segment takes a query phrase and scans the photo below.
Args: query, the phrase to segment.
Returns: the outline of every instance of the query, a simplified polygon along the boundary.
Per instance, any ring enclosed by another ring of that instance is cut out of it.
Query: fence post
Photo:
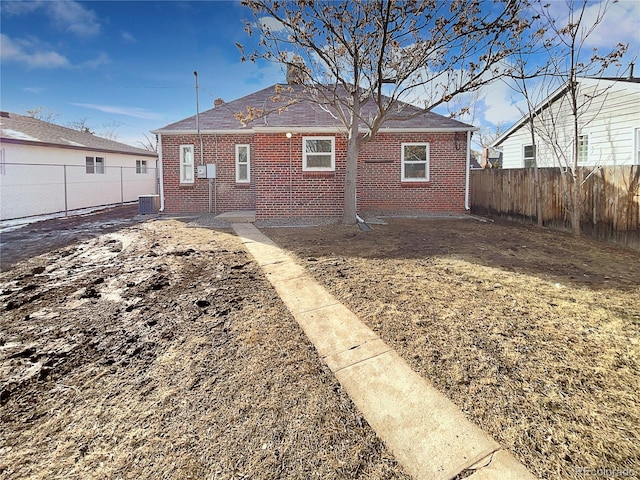
[[[64,195],[65,213],[65,217],[68,216],[68,206],[67,175],[67,170],[66,165],[63,165],[63,171],[64,191]]]
[[[120,166],[120,174],[121,192],[121,204],[124,204],[124,197],[123,178],[123,168],[124,167]]]

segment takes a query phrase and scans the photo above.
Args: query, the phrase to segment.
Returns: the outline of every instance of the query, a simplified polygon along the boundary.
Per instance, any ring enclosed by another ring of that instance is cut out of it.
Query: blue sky
[[[78,2],[70,1],[26,1],[12,2],[3,0],[1,5],[2,25],[0,102],[2,110],[21,113],[39,106],[59,114],[56,123],[63,124],[83,119],[99,133],[110,131],[116,134],[119,141],[136,145],[148,131],[195,114],[194,69],[199,73],[201,111],[211,108],[216,97],[231,100],[278,82],[284,82],[284,73],[278,65],[242,63],[235,42],[251,45],[242,21],[251,15],[238,1],[191,1],[187,2],[143,1]],[[609,21],[599,29],[602,33],[594,36],[594,46],[606,47],[619,41],[631,43],[630,56],[638,54],[639,39],[637,21],[640,16],[640,1],[622,0],[610,10]],[[487,125],[513,122],[519,117],[513,92],[503,85],[496,85],[479,95],[481,108],[474,122]],[[563,1],[550,0],[557,3],[559,12]],[[640,75],[640,64],[635,71]]]

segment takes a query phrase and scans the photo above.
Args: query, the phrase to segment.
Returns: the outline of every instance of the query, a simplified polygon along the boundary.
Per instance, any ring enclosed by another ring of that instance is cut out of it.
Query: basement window
[[[85,167],[87,174],[105,174],[105,161],[104,157],[86,157]]]
[[[429,181],[429,143],[402,143],[402,181],[407,182],[424,182]]]
[[[244,145],[236,145],[235,149],[236,151],[236,183],[250,183],[250,145]]]
[[[194,183],[194,145],[180,145],[180,183]]]
[[[335,137],[303,137],[303,171],[335,171]]]

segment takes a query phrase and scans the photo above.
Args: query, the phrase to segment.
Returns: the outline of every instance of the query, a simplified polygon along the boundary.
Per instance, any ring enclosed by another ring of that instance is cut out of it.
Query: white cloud
[[[36,94],[36,95],[41,93],[45,91],[45,88],[39,87],[23,87],[22,90],[29,93]]]
[[[95,69],[100,66],[105,65],[111,62],[110,58],[107,53],[101,52],[95,59],[86,61],[81,64],[79,68],[84,68]]]
[[[484,106],[482,110],[482,116],[485,122],[495,125],[505,124],[506,125],[511,125],[522,117],[522,109],[526,108],[526,104],[520,95],[516,94],[507,84],[502,81],[496,81],[482,88],[479,95]]]
[[[164,118],[162,114],[149,111],[145,109],[134,107],[127,107],[111,105],[107,105],[88,103],[72,103],[72,105],[86,108],[100,111],[106,113],[121,115],[137,118],[151,120],[160,120]]]
[[[640,37],[638,32],[637,21],[640,16],[640,3],[636,0],[621,0],[614,3],[610,3],[603,17],[602,21],[586,38],[584,43],[587,48],[596,47],[600,49],[609,49],[614,47],[619,43],[629,43],[637,48]],[[588,31],[594,24],[598,16],[602,15],[602,10],[609,2],[605,0],[589,1],[585,9],[582,23],[584,31]],[[570,12],[568,2],[554,1],[548,2],[550,14],[557,20],[559,26],[565,26],[569,21]],[[574,11],[577,16],[581,9],[581,2],[575,0]]]
[[[262,17],[258,19],[258,21],[263,29],[268,29],[273,32],[277,32],[286,31],[286,28],[283,23],[278,20],[271,17]]]
[[[122,40],[126,43],[135,43],[138,41],[137,40],[131,33],[124,31],[122,33],[121,31],[121,36]]]
[[[100,33],[101,26],[94,11],[88,9],[76,1],[70,0],[62,0],[52,1],[38,0],[27,2],[23,1],[17,2],[3,2],[2,7],[3,13],[9,15],[27,15],[39,10],[43,11],[49,17],[56,28],[62,31],[65,31],[80,37],[89,37],[94,36]]]
[[[99,34],[101,27],[98,21],[95,12],[86,8],[80,4],[74,1],[56,1],[52,2],[46,2],[46,8],[49,15],[51,15],[55,25],[59,28],[81,37],[90,37]]]
[[[0,58],[4,61],[11,61],[23,64],[30,68],[38,68],[47,69],[65,67],[69,67],[69,62],[67,58],[54,51],[45,48],[38,45],[36,41],[23,39],[17,40],[13,40],[4,34],[0,34]]]

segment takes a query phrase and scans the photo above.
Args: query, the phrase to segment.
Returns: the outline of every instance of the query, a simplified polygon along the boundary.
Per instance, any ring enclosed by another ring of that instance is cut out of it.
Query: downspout
[[[158,135],[158,141],[157,145],[158,155],[158,166],[159,184],[160,206],[159,212],[163,212],[165,208],[164,188],[163,175],[162,147],[162,141],[160,132]]]
[[[470,158],[471,148],[470,150],[471,138],[472,133],[469,129],[467,132],[467,137],[466,160],[466,165],[465,188],[465,210],[470,210],[469,202],[470,178]]]

